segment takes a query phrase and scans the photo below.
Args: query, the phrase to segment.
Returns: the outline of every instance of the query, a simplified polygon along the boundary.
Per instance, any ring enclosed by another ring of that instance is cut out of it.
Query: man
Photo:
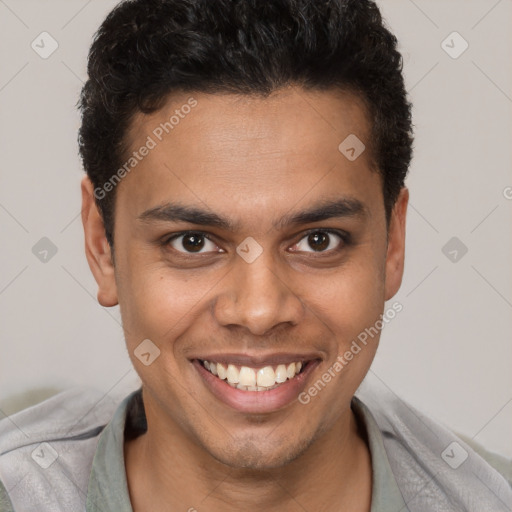
[[[398,291],[402,279],[408,194],[404,181],[411,158],[412,128],[395,37],[385,28],[378,9],[371,1],[135,0],[120,3],[102,24],[89,54],[88,79],[81,94],[80,150],[87,176],[82,180],[83,220],[87,260],[98,285],[98,300],[105,308],[119,304],[128,351],[143,386],[118,404],[106,404],[91,393],[63,393],[2,423],[4,439],[0,446],[0,478],[4,483],[3,510],[172,511],[184,510],[351,511],[511,510],[512,492],[505,478],[463,441],[386,391],[361,385],[375,356],[382,326],[401,310],[401,304],[385,305]]]

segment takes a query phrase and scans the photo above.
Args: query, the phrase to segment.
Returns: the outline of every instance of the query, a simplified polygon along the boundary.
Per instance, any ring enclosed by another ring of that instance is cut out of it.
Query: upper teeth
[[[296,362],[286,365],[281,363],[275,367],[267,366],[259,369],[255,369],[245,366],[238,367],[232,364],[226,365],[219,363],[202,361],[206,369],[223,380],[227,380],[228,384],[239,389],[251,391],[261,391],[270,389],[284,382],[288,379],[292,379],[302,369],[302,362]]]

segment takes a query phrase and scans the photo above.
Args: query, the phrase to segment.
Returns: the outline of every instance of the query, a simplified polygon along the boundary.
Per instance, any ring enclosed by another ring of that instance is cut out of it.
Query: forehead
[[[232,202],[239,212],[245,204],[248,209],[276,207],[276,200],[286,208],[303,198],[336,194],[352,195],[380,187],[380,177],[371,170],[370,123],[363,101],[352,93],[341,91],[309,91],[291,86],[267,97],[227,94],[181,93],[172,95],[161,109],[149,115],[138,114],[134,117],[127,139],[130,150],[126,156],[148,144],[152,147],[122,181],[118,193],[128,199],[134,210],[139,212],[177,198],[188,204],[205,203],[229,215]],[[351,161],[339,149],[340,144],[349,137],[355,137],[367,147],[356,160]]]
[[[188,157],[219,153],[226,147],[236,143],[237,153],[262,157],[260,150],[262,146],[284,151],[286,143],[295,147],[296,151],[312,149],[311,142],[315,142],[314,134],[318,132],[317,143],[319,138],[341,140],[352,133],[369,142],[370,123],[365,104],[359,96],[352,92],[335,89],[324,91],[308,91],[296,86],[289,86],[266,96],[234,94],[176,93],[169,96],[163,107],[148,116],[138,112],[132,120],[127,136],[128,145],[135,146],[148,135],[153,135],[160,142],[172,144],[172,138],[176,139],[177,145],[187,136],[190,149],[198,150]],[[302,147],[298,144],[306,140],[311,143]]]

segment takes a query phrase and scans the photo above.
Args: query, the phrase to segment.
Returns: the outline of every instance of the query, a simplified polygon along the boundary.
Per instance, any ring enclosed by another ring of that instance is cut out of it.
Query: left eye
[[[315,231],[309,233],[293,246],[293,251],[314,252],[326,252],[329,250],[335,249],[339,247],[340,243],[344,241],[341,235],[327,231]],[[333,241],[333,237],[337,238],[339,242]],[[309,251],[308,247],[313,249]]]
[[[205,234],[201,233],[190,232],[177,235],[169,240],[168,244],[179,252],[190,253],[195,253],[208,252],[212,250],[218,249],[217,245],[210,240]]]

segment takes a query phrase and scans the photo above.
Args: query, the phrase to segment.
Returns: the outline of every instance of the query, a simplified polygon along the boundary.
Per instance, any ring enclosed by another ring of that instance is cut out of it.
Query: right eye
[[[189,231],[177,234],[166,240],[166,245],[170,245],[174,249],[179,252],[187,254],[214,252],[215,248],[219,249],[217,245],[212,241],[209,238],[205,233]],[[208,250],[208,247],[213,250]],[[206,247],[207,250],[203,251]]]

